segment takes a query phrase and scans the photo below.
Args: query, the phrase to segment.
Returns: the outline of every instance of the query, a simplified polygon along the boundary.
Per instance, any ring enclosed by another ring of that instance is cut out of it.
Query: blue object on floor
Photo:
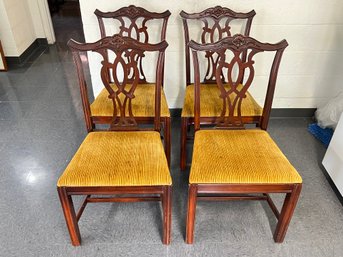
[[[331,140],[333,133],[333,129],[329,128],[324,128],[326,129],[321,128],[317,123],[313,123],[308,126],[308,130],[312,135],[313,133],[314,137],[321,141],[327,148]]]

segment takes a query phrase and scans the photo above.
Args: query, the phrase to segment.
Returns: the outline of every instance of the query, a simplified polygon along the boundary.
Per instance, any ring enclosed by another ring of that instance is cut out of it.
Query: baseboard
[[[172,117],[181,117],[181,115],[182,109],[180,108],[173,108],[169,109],[170,111],[171,118]]]
[[[276,108],[271,110],[271,117],[274,118],[279,118],[306,117],[313,117],[315,112],[316,108]],[[172,108],[171,110],[170,108],[171,117],[180,117],[182,109],[180,108]]]
[[[285,118],[290,117],[288,118],[297,117],[313,117],[316,110],[316,108],[275,108],[275,109],[273,108],[271,112],[271,117],[278,118],[276,117]]]
[[[48,46],[48,43],[46,38],[37,38],[20,56],[16,57],[6,57],[6,61],[8,66],[8,70],[13,69],[20,67],[23,67],[31,63],[39,57],[41,53],[45,51]]]

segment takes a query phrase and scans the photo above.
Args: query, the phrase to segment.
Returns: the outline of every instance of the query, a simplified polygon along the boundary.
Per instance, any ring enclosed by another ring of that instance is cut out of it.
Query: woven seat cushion
[[[220,116],[223,106],[222,99],[218,96],[220,95],[220,91],[216,84],[200,84],[200,113],[201,117],[215,117]],[[242,116],[258,116],[262,115],[262,109],[252,96],[247,91],[247,97],[242,101],[241,112]],[[182,117],[194,117],[194,83],[186,87],[185,97],[182,112]]]
[[[201,130],[196,132],[195,137],[192,163],[189,181],[192,184],[221,183],[225,184],[238,183],[250,184],[289,183],[301,183],[302,179],[266,131],[260,130]]]
[[[158,132],[152,131],[140,131],[138,132],[95,132],[89,133],[70,162],[58,181],[57,186],[75,187],[88,186],[140,186],[163,185],[171,185],[172,182],[162,143]]]
[[[139,84],[136,89],[134,93],[135,97],[132,101],[132,112],[135,117],[155,117],[154,109],[155,110],[155,84]],[[113,116],[113,105],[112,101],[108,96],[109,94],[105,87],[96,98],[90,106],[92,116]],[[162,89],[161,98],[161,117],[170,117],[168,106],[165,95]],[[127,88],[131,86],[128,84]]]

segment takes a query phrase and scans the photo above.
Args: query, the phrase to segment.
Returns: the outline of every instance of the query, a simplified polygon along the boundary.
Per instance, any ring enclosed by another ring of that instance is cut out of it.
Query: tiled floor
[[[71,244],[56,190],[56,181],[86,134],[75,71],[70,54],[67,50],[64,39],[78,34],[80,24],[75,20],[69,31],[43,54],[29,68],[17,69],[0,75],[0,256],[162,256],[338,256],[343,256],[343,208],[319,167],[326,149],[305,130],[310,119],[272,119],[268,130],[278,144],[303,177],[304,182],[303,191],[285,240],[283,244],[275,244],[271,236],[276,222],[266,203],[254,202],[199,202],[197,212],[194,245],[185,245],[184,238],[188,172],[179,172],[179,135],[180,121],[177,117],[173,120],[171,172],[174,186],[173,190],[172,243],[168,247],[161,244],[161,209],[157,203],[122,203],[89,205],[80,221],[80,228],[82,236],[82,246],[75,248]],[[276,202],[280,204],[281,198],[276,196]]]

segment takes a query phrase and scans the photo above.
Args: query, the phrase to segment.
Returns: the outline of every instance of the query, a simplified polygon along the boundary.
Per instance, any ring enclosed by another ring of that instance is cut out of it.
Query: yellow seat
[[[193,157],[189,180],[190,184],[215,184],[219,183],[228,184],[266,184],[275,183],[279,184],[298,183],[302,182],[301,177],[274,142],[267,132],[262,130],[198,130],[195,135]]]
[[[155,115],[154,111],[155,101],[155,84],[139,84],[136,89],[134,93],[135,97],[132,101],[132,112],[135,117],[154,117]],[[96,98],[90,106],[92,116],[113,116],[113,105],[112,100],[108,98],[109,92],[104,88]],[[163,89],[161,95],[161,117],[170,117],[170,113],[168,107],[167,101]],[[126,88],[130,87],[132,85],[128,85]]]
[[[121,186],[142,186],[165,185],[171,185],[172,182],[159,133],[154,131],[138,132],[90,132],[87,136],[72,159],[57,183],[58,187]]]
[[[221,98],[219,98],[220,91],[216,84],[200,84],[200,113],[201,117],[215,117],[220,116],[222,109],[223,104]],[[263,110],[250,94],[247,92],[247,96],[242,102],[242,109],[241,107],[242,116],[261,116]],[[194,84],[186,86],[185,98],[181,116],[184,117],[194,117]]]

